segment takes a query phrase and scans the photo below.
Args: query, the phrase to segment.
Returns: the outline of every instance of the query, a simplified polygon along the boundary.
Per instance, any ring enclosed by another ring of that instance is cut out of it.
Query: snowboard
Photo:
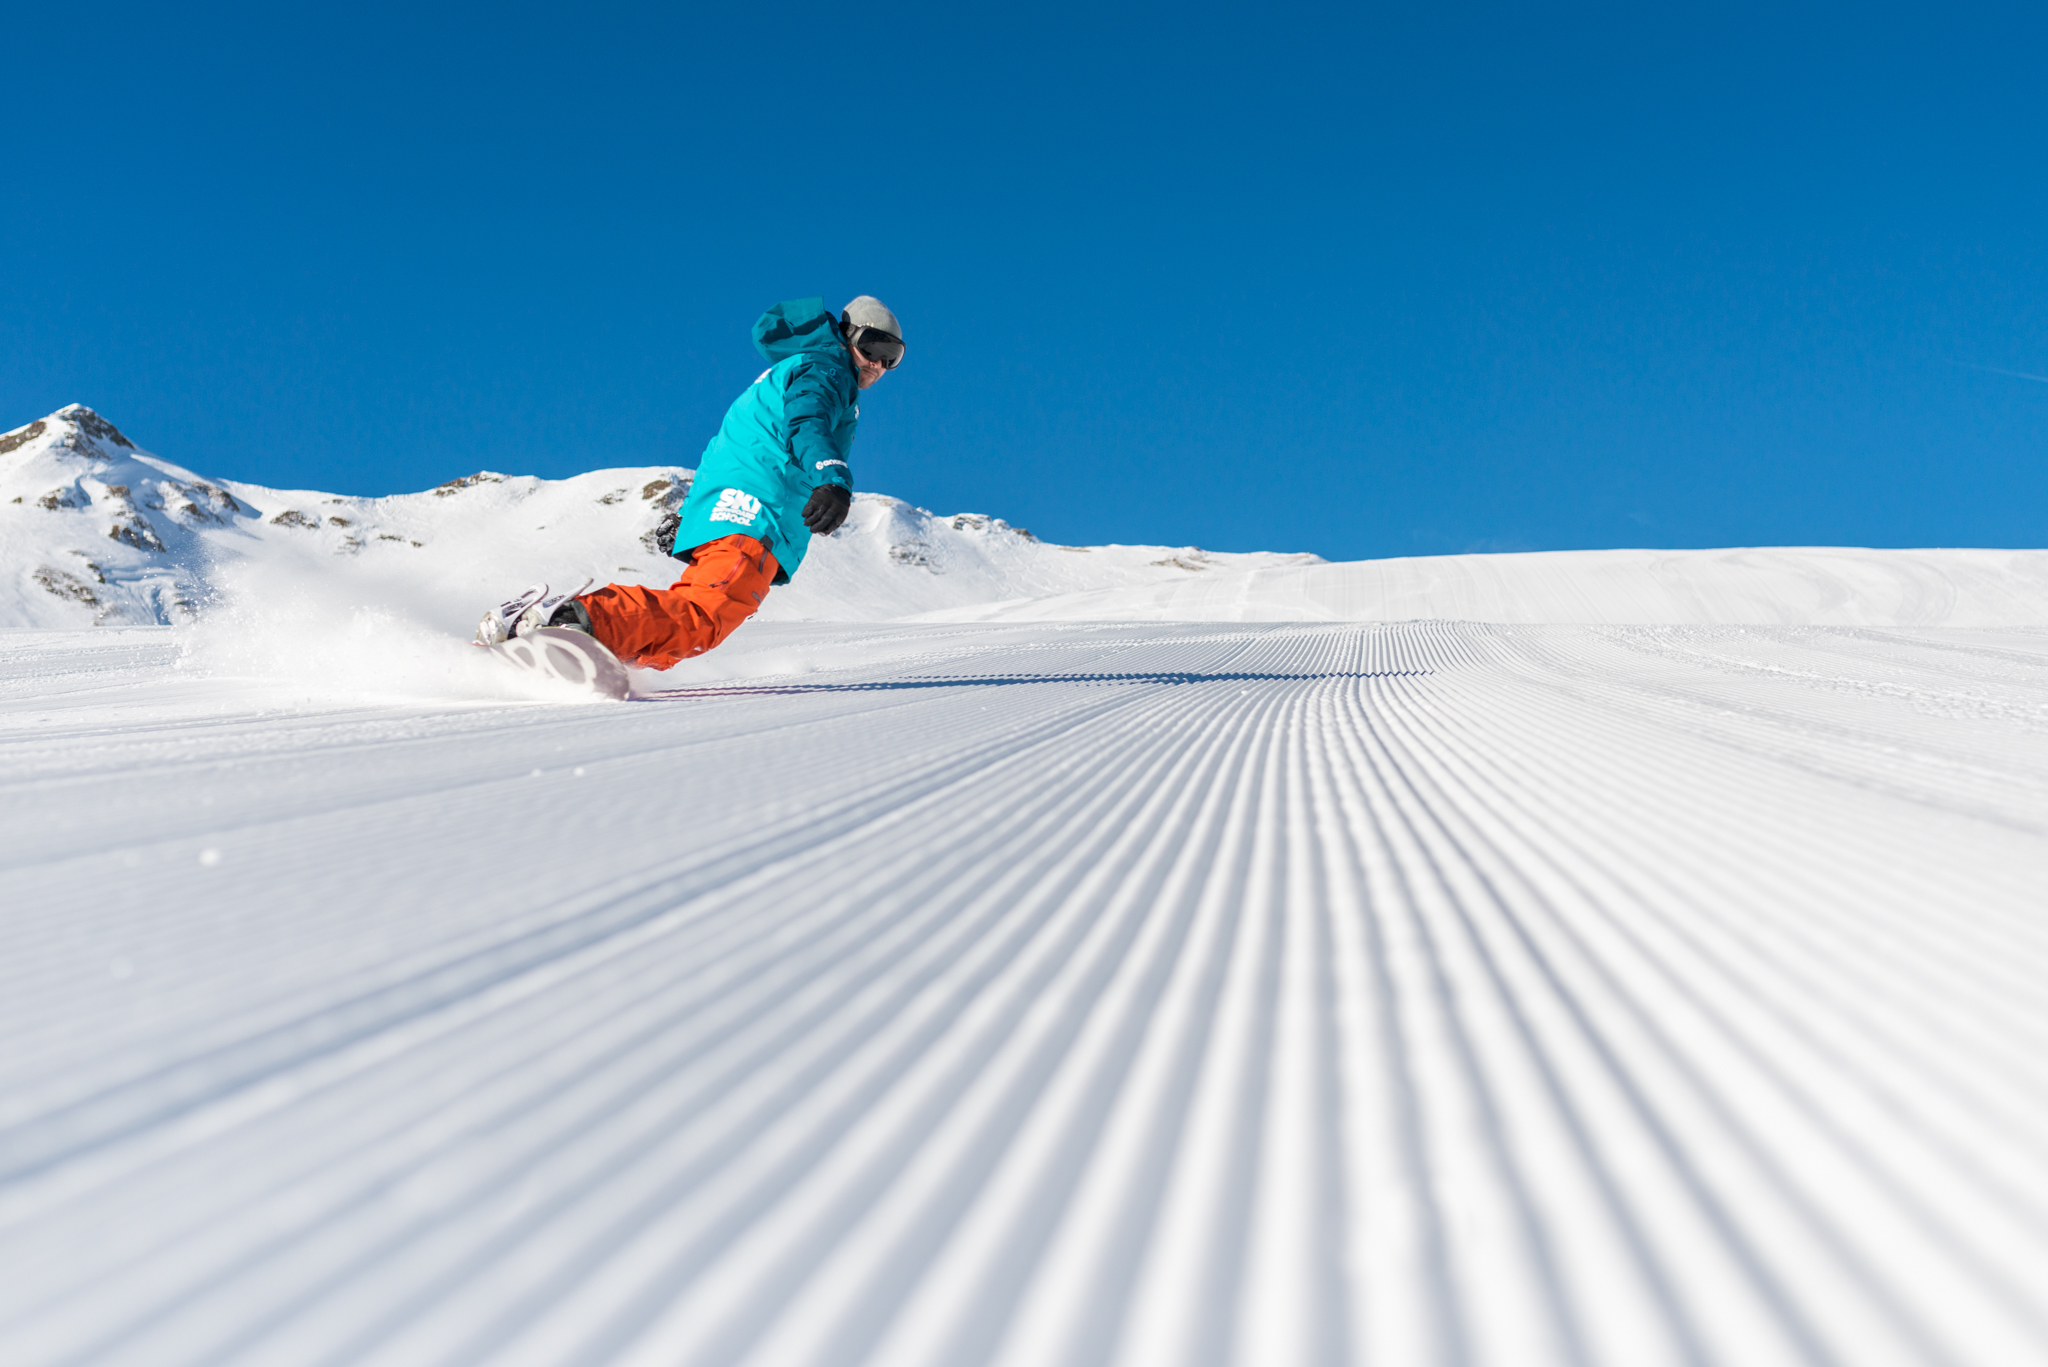
[[[550,626],[492,645],[479,647],[517,669],[555,679],[606,698],[623,701],[632,695],[627,669],[609,649],[584,632]]]

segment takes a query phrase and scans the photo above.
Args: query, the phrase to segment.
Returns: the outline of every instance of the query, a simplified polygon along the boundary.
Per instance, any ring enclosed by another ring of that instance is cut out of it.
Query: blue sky
[[[910,357],[864,400],[855,481],[940,511],[985,510],[1063,542],[1137,541],[1362,557],[1486,550],[1751,544],[2042,545],[2047,469],[2048,342],[2048,97],[2040,10],[1841,7],[783,6],[13,8],[0,25],[10,55],[0,237],[0,428],[86,401],[160,454],[219,477],[364,494],[412,491],[479,468],[554,476],[614,464],[693,463],[727,403],[760,370],[747,331],[762,307],[789,296],[878,293],[904,317]]]

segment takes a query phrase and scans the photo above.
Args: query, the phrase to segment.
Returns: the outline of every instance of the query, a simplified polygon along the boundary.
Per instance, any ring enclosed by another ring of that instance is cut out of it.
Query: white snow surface
[[[1618,550],[1464,555],[1265,567],[941,610],[922,617],[933,621],[1393,621],[1432,617],[1511,624],[1826,625],[1863,626],[2012,626],[2042,623],[2048,598],[2048,552],[2004,550],[1876,550],[1853,548],[1765,548],[1693,551]]]
[[[60,597],[24,570],[0,666],[0,1363],[14,1364],[849,1364],[2034,1364],[2048,1352],[2048,634],[2036,560],[2020,552],[1796,551],[1464,557],[1346,567],[1056,547],[874,498],[761,619],[624,705],[541,694],[455,637],[519,566],[499,536],[593,574],[654,519],[645,469],[342,503],[198,477],[119,444],[70,409],[71,448],[1,451],[8,558],[70,573],[94,598]],[[1372,621],[1462,595],[1466,616]],[[477,582],[405,586],[414,565]],[[107,533],[141,517],[162,549]]]

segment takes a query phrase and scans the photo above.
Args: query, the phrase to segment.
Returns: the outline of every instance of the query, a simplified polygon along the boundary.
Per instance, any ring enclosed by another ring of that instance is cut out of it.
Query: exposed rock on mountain
[[[480,484],[491,483],[503,483],[506,477],[489,471],[481,471],[471,475],[454,479],[436,487],[432,492],[438,497],[445,497]]]
[[[0,455],[10,452],[43,435],[47,430],[47,424],[42,420],[38,420],[21,428],[0,436]]]
[[[80,622],[169,622],[188,616],[203,595],[201,546],[191,532],[198,524],[225,528],[241,506],[225,489],[140,451],[115,425],[85,406],[75,404],[0,436],[0,514],[6,517],[7,564],[0,568],[0,622],[57,626]],[[74,558],[90,570],[91,581],[58,566]]]

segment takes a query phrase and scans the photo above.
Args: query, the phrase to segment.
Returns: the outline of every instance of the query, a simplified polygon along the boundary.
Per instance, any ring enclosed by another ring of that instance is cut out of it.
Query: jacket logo
[[[724,521],[749,526],[763,506],[760,499],[737,488],[728,488],[721,491],[714,507],[708,517],[708,521]]]

